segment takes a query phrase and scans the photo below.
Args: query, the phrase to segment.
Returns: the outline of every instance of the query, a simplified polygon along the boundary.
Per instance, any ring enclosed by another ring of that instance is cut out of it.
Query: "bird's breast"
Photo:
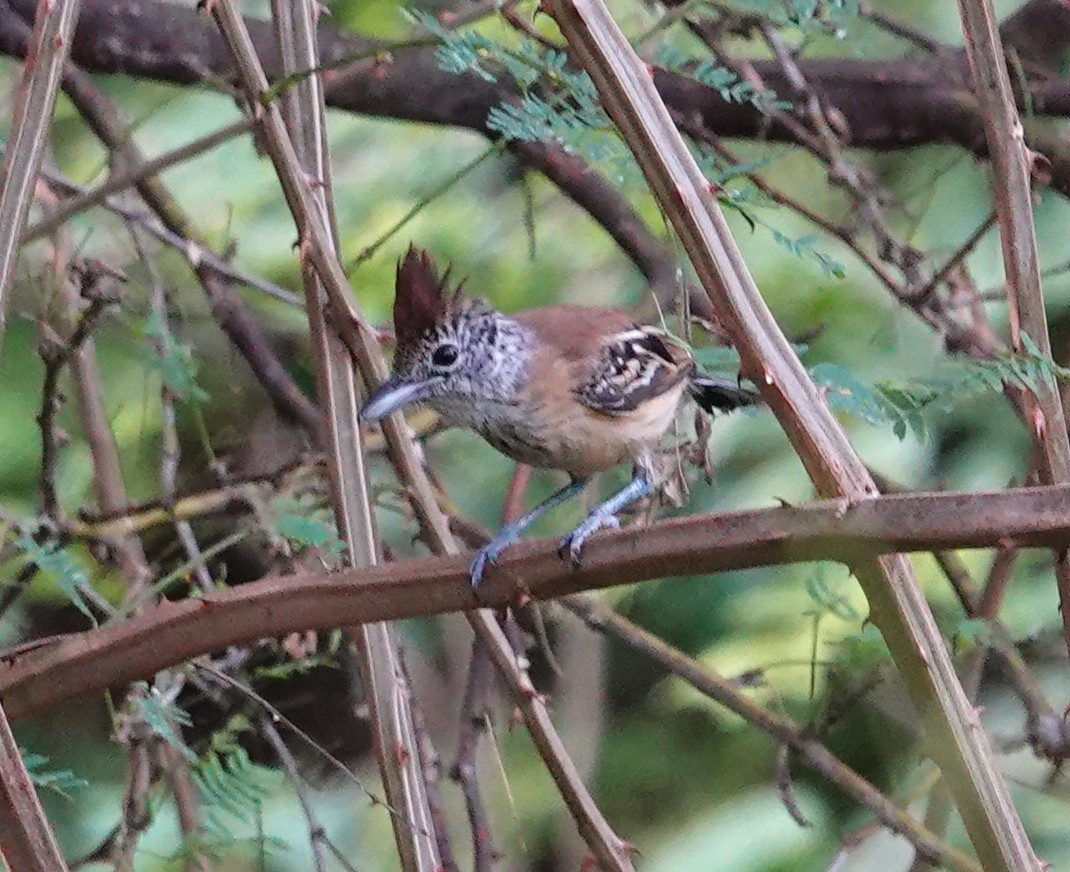
[[[497,450],[515,460],[536,467],[561,469],[577,477],[586,477],[635,459],[653,448],[672,424],[685,384],[681,384],[628,412],[612,415],[592,410],[575,400],[545,402],[510,408],[507,414],[487,418],[474,428]]]
[[[582,403],[574,392],[566,386],[555,389],[552,381],[529,383],[526,391],[514,401],[474,401],[470,398],[438,397],[430,404],[452,424],[476,430],[494,449],[514,460],[534,467],[560,469],[578,477],[586,477],[636,459],[653,448],[671,425],[686,385],[683,381],[626,412],[609,413],[592,409]]]

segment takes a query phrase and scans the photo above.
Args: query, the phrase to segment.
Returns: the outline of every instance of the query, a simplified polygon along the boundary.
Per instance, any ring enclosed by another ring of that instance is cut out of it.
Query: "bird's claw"
[[[509,534],[496,536],[482,548],[477,553],[470,566],[470,581],[472,589],[477,589],[482,582],[485,571],[489,565],[496,563],[499,556],[506,548],[516,543],[520,538],[516,535]]]
[[[558,552],[563,559],[567,554],[571,567],[575,568],[580,565],[582,548],[589,537],[601,529],[616,529],[620,527],[620,522],[616,515],[596,511],[591,514],[567,536],[561,541]]]

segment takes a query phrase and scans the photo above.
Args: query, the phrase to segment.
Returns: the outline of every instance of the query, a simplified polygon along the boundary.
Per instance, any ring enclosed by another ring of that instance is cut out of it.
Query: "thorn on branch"
[[[795,792],[790,767],[791,748],[786,744],[781,744],[778,749],[776,761],[776,783],[779,796],[787,811],[794,821],[802,828],[811,828],[813,824],[802,811]]]

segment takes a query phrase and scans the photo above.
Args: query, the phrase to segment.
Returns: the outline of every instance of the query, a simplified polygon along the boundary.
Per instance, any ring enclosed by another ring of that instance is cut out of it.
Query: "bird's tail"
[[[756,392],[740,386],[737,382],[713,376],[696,370],[690,379],[690,393],[701,408],[712,414],[718,411],[731,411],[742,407],[758,405],[762,402],[760,397]]]

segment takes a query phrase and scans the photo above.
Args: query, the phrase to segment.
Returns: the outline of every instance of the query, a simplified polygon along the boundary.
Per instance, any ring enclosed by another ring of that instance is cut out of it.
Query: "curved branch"
[[[562,564],[553,542],[528,543],[511,550],[484,583],[477,598],[468,582],[468,557],[428,558],[327,574],[274,577],[176,603],[164,603],[122,623],[65,637],[55,644],[12,656],[0,676],[0,702],[13,720],[42,712],[68,699],[154,674],[157,670],[225,647],[310,629],[503,606],[522,596],[543,599],[650,579],[819,560],[851,563],[886,553],[997,546],[1060,548],[1070,545],[1070,486],[1014,489],[991,493],[893,495],[856,500],[826,500],[799,507],[784,507],[690,517],[598,535],[586,547],[583,566],[571,572]],[[522,593],[511,586],[511,577],[525,580]]]

